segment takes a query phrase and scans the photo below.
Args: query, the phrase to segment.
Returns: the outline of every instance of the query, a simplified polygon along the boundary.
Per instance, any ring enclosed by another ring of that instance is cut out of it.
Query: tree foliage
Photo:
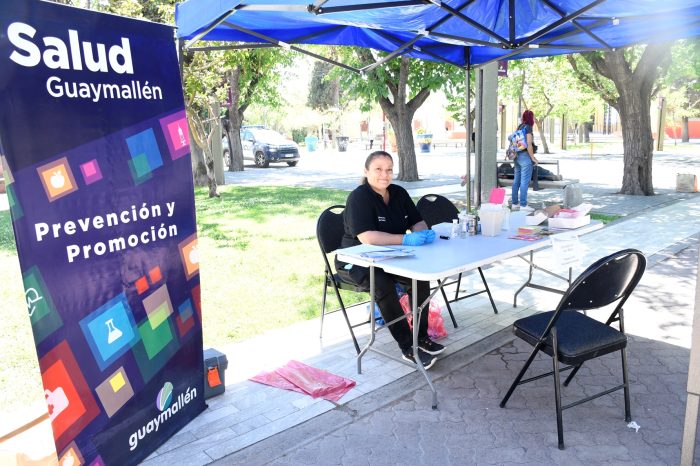
[[[682,129],[682,138],[685,143],[689,141],[688,118],[700,116],[700,39],[696,39],[679,41],[671,48],[672,61],[668,74],[664,82],[664,92],[671,121],[676,125],[681,121]]]
[[[575,77],[565,58],[561,56],[513,61],[509,62],[509,77],[499,79],[499,93],[503,98],[516,102],[520,102],[523,109],[529,109],[534,112],[537,126],[543,146],[542,153],[549,153],[547,140],[544,136],[543,122],[547,117],[566,116],[570,121],[587,122],[594,111],[596,104],[600,101],[594,92],[582,85]]]
[[[332,72],[340,77],[341,88],[361,101],[361,111],[369,111],[373,103],[378,102],[391,124],[396,137],[399,163],[399,181],[418,181],[418,174],[411,122],[416,111],[425,101],[432,92],[442,87],[458,72],[459,68],[446,64],[418,60],[402,56],[374,68],[363,74],[357,74],[338,67]],[[385,53],[363,48],[339,48],[342,61],[356,68],[363,68],[386,56]]]
[[[240,129],[245,119],[245,113],[253,104],[269,108],[275,108],[280,106],[281,97],[278,86],[283,67],[291,65],[291,54],[280,48],[267,48],[265,49],[241,49],[218,52],[208,52],[208,54],[216,54],[218,59],[210,59],[211,64],[218,63],[221,68],[219,76],[225,77],[224,89],[230,89],[230,98],[228,102],[228,141],[231,146],[230,151],[231,156],[230,171],[243,171],[243,159],[242,146],[240,140]],[[216,88],[209,91],[216,93]]]
[[[337,79],[330,79],[330,74],[334,66],[333,64],[321,61],[315,61],[314,63],[309,89],[307,105],[313,109],[324,111],[339,105],[339,84]]]

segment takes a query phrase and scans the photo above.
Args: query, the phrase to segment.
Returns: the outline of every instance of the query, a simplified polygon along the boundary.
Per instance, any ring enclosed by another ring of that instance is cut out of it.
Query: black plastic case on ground
[[[226,355],[214,349],[210,348],[204,350],[204,375],[205,399],[224,393],[225,389],[225,372],[228,365],[228,361]],[[212,387],[209,380],[208,373],[211,368],[218,368],[218,371],[221,384]]]

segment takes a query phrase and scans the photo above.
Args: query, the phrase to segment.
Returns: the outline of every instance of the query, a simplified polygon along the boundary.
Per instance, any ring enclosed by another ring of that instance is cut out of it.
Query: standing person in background
[[[529,212],[535,210],[527,204],[527,196],[529,184],[532,176],[533,166],[539,162],[534,156],[533,137],[534,113],[530,110],[525,110],[522,115],[521,123],[516,130],[524,129],[526,135],[527,149],[518,151],[514,162],[514,178],[512,188],[512,201],[511,206],[512,210],[521,210]]]
[[[344,235],[340,247],[345,248],[362,244],[419,246],[430,243],[435,239],[435,232],[429,229],[406,190],[400,186],[392,184],[393,172],[393,160],[390,154],[384,151],[375,151],[366,158],[363,183],[349,194],[343,216],[344,220]],[[375,300],[385,322],[390,322],[404,315],[396,290],[396,283],[400,283],[409,294],[416,293],[419,305],[424,303],[429,295],[429,282],[417,281],[417,290],[412,290],[412,279],[391,274],[378,267],[375,270]],[[406,320],[402,319],[389,325],[389,331],[398,344],[404,359],[414,363],[420,362],[426,370],[433,365],[437,355],[445,350],[444,346],[434,342],[428,336],[428,310],[427,305],[421,313],[418,331],[418,359],[413,353],[413,335]],[[344,280],[369,289],[369,268],[340,262],[336,256],[335,263],[336,271]]]

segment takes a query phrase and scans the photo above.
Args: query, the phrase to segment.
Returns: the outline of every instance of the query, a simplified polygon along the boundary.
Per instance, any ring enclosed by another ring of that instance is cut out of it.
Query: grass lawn
[[[339,190],[286,187],[240,187],[231,185],[218,188],[222,197],[209,199],[205,191],[197,190],[196,198],[201,273],[204,346],[218,346],[245,339],[270,329],[282,327],[320,315],[323,264],[315,234],[316,220],[322,210],[332,205],[345,203],[347,192]],[[0,412],[10,411],[41,399],[42,390],[31,329],[28,318],[9,212],[4,210],[0,215],[0,279],[3,284],[0,294],[3,304],[0,346]],[[360,302],[363,295],[346,293],[348,303]],[[330,295],[328,304],[333,310],[337,304],[334,297]]]

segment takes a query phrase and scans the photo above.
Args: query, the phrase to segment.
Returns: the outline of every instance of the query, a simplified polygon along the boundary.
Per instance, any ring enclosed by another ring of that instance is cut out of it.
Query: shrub
[[[305,138],[307,135],[307,130],[304,128],[294,128],[296,129],[292,129],[292,137],[293,141],[297,143],[301,143],[304,142]]]

